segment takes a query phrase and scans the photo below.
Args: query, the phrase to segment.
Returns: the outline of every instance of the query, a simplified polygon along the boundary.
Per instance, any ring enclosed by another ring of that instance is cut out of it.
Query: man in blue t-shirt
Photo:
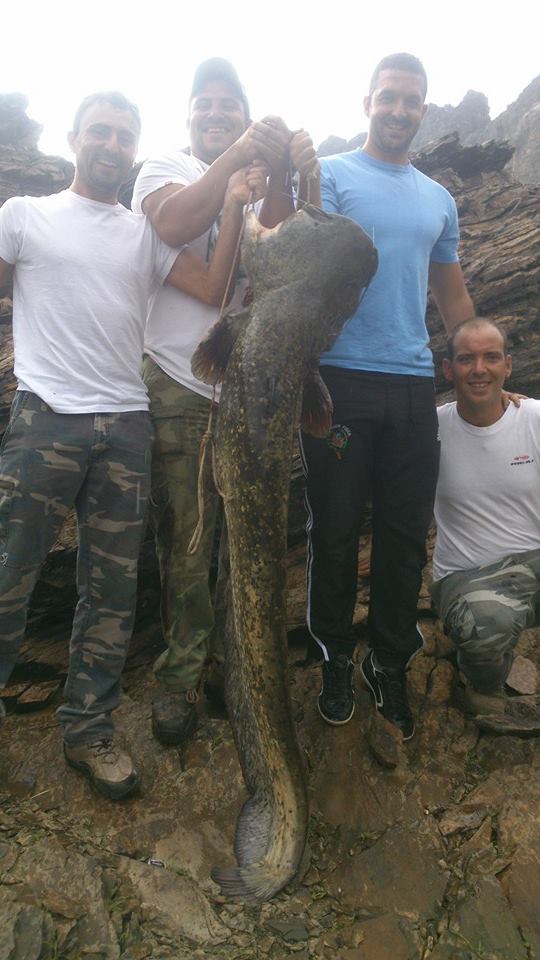
[[[357,587],[357,557],[363,510],[370,497],[373,509],[373,537],[369,618],[370,649],[360,669],[374,696],[377,709],[410,739],[415,729],[407,698],[406,668],[423,642],[417,624],[417,600],[425,558],[425,538],[432,514],[439,456],[431,354],[425,319],[428,286],[448,330],[475,314],[457,257],[458,223],[455,202],[445,189],[412,166],[407,152],[424,116],[427,78],[419,59],[403,52],[384,58],[375,69],[364,107],[370,126],[364,148],[321,161],[321,195],[323,208],[357,220],[377,245],[380,266],[360,304],[331,348],[321,357],[321,372],[334,402],[334,420],[327,440],[302,435],[309,512],[308,627],[323,652],[323,681],[318,703],[323,719],[332,724],[346,724],[354,712],[352,623]],[[310,186],[310,199],[316,200],[317,170]]]

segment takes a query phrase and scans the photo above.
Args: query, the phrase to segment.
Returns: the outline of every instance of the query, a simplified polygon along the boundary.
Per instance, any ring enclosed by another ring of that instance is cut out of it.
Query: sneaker
[[[415,727],[407,696],[406,674],[405,669],[397,668],[382,668],[376,665],[373,651],[369,651],[367,655],[362,662],[360,668],[364,681],[373,694],[376,708],[385,718],[399,728],[402,732],[404,741],[410,740],[414,734]]]
[[[87,776],[98,792],[113,800],[120,800],[130,795],[138,787],[140,778],[129,755],[118,747],[109,739],[103,739],[92,743],[85,743],[78,745],[69,745],[64,742],[64,752],[67,763]]]
[[[462,692],[462,704],[466,713],[472,717],[479,728],[488,732],[510,735],[514,734],[518,736],[537,736],[540,732],[540,705],[538,697],[529,695],[517,696],[508,696],[502,690],[494,691],[489,694],[479,692],[467,681]]]
[[[328,661],[324,661],[322,667],[322,687],[318,699],[318,708],[321,715],[326,722],[332,725],[342,725],[350,721],[354,712],[353,663],[346,655],[342,654]]]
[[[502,735],[514,735],[524,737],[540,735],[540,707],[537,696],[522,696],[520,697],[508,697],[505,701],[505,708],[503,713],[493,713],[489,715],[476,714],[474,718],[476,724],[481,730]]]
[[[162,693],[152,701],[152,728],[154,736],[164,745],[179,745],[186,741],[193,733],[197,725],[197,714],[195,705],[198,699],[197,691],[191,691],[175,692],[171,691]]]
[[[463,704],[466,713],[472,716],[481,715],[493,715],[498,714],[503,715],[505,712],[505,706],[508,699],[502,689],[488,694],[479,692],[468,682],[466,682],[462,694]]]

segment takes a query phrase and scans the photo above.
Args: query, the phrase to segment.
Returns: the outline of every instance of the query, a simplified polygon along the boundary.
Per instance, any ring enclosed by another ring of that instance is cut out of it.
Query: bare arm
[[[264,227],[272,228],[292,214],[295,210],[290,179],[289,162],[279,171],[275,170],[270,173],[266,196],[259,214],[259,220]]]
[[[263,122],[251,124],[241,137],[219,157],[215,160],[198,180],[189,185],[169,184],[150,194],[144,199],[142,207],[160,238],[170,246],[177,247],[190,242],[210,228],[223,206],[225,194],[229,180],[233,173],[259,159],[271,165],[282,157],[285,144],[282,129]]]
[[[13,276],[14,266],[8,263],[0,258],[0,288],[7,286],[10,282]]]
[[[429,270],[429,284],[431,292],[442,318],[446,331],[451,332],[458,324],[475,316],[475,309],[466,287],[462,270],[459,263],[441,263],[431,262]]]
[[[259,218],[264,227],[273,227],[294,212],[292,190],[289,177],[291,168],[299,173],[298,200],[312,204],[317,207],[321,207],[321,182],[319,161],[310,135],[304,130],[296,130],[290,137],[288,154],[280,172],[274,173],[274,179],[270,176],[267,196]]]
[[[207,262],[188,248],[179,254],[166,280],[170,284],[208,305],[221,306],[231,274],[236,268],[238,241],[241,232],[245,205],[251,197],[255,200],[260,199],[264,193],[266,178],[266,168],[264,164],[254,164],[249,167],[236,172],[230,179],[224,199],[222,217],[218,236],[211,261]],[[230,285],[230,292],[234,291],[234,284]]]
[[[290,134],[288,152],[281,164],[272,171],[269,181],[267,195],[259,219],[264,226],[273,227],[294,212],[294,206],[290,176],[291,169],[299,173],[298,200],[311,203],[316,206],[321,207],[320,180],[320,166],[311,137],[306,131],[300,130]]]

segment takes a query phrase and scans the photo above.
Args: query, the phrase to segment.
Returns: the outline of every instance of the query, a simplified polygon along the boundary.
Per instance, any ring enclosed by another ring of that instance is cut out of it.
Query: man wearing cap
[[[209,288],[205,291],[159,291],[151,307],[147,324],[143,376],[148,388],[156,435],[153,465],[151,509],[161,576],[161,617],[166,648],[153,668],[161,688],[152,705],[153,734],[164,744],[178,744],[191,734],[196,722],[195,700],[209,650],[222,662],[224,565],[221,561],[214,607],[211,600],[209,573],[219,501],[209,479],[205,488],[204,531],[198,550],[191,556],[186,552],[198,519],[197,490],[200,442],[208,424],[212,390],[192,376],[190,362],[194,349],[218,317],[222,297]],[[237,170],[256,163],[266,163],[271,172],[260,220],[271,227],[293,210],[287,189],[289,132],[278,118],[251,124],[246,94],[231,63],[218,57],[203,62],[196,71],[189,103],[190,149],[145,161],[134,187],[133,211],[146,213],[160,237],[173,247],[184,243],[204,260],[210,260],[218,229],[223,230],[227,210],[224,200],[230,178]],[[247,280],[237,275],[229,306],[239,308],[247,291]]]

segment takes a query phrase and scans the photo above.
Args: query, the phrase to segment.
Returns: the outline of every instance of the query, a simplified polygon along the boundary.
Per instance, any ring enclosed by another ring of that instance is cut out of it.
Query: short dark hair
[[[370,97],[375,89],[380,72],[384,70],[400,70],[417,74],[422,77],[424,84],[424,99],[427,93],[427,75],[424,66],[416,56],[403,52],[385,56],[377,65],[371,77],[369,92]]]
[[[80,104],[75,114],[73,124],[72,132],[76,135],[79,131],[82,117],[87,110],[95,103],[107,103],[113,106],[115,109],[128,111],[132,113],[137,123],[139,130],[141,129],[141,120],[138,107],[121,93],[117,91],[106,91],[91,94],[84,98]]]
[[[250,118],[249,104],[245,90],[239,79],[236,69],[230,61],[220,57],[213,57],[202,62],[197,68],[194,75],[190,97],[190,102],[209,83],[215,81],[221,81],[229,84],[244,107],[246,121]]]
[[[485,317],[474,317],[462,322],[453,329],[449,335],[447,341],[447,358],[452,362],[455,355],[455,342],[459,334],[465,329],[478,329],[483,326],[488,326],[496,330],[502,338],[504,355],[508,356],[508,340],[506,332],[503,328],[497,325],[491,318]]]

